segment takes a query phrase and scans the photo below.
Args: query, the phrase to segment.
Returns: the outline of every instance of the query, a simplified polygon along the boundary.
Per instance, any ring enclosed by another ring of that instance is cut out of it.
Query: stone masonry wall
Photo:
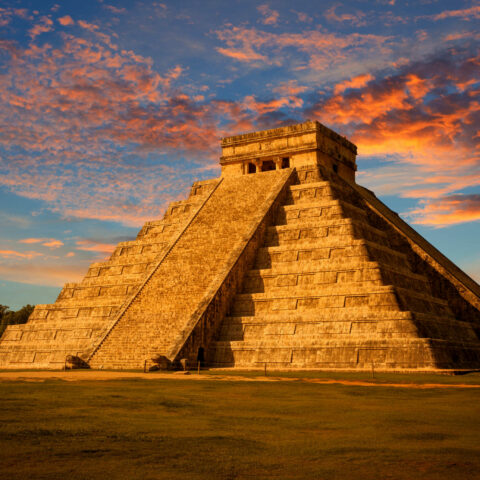
[[[205,297],[217,280],[218,275],[225,271],[232,253],[239,245],[249,241],[261,212],[266,212],[275,199],[270,197],[273,192],[279,192],[292,172],[285,170],[231,178],[224,178],[162,261],[115,324],[89,361],[93,368],[142,368],[145,362],[159,356],[168,356],[182,336],[186,339],[190,333],[191,319],[201,305],[205,305]]]

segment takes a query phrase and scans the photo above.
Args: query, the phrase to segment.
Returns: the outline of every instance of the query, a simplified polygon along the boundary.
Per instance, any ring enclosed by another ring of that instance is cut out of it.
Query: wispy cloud
[[[19,240],[19,243],[28,244],[40,244],[47,247],[52,248],[58,248],[64,245],[64,243],[60,240],[52,238],[27,238]]]
[[[358,26],[363,26],[367,24],[365,20],[366,14],[360,11],[356,11],[355,13],[348,13],[344,12],[340,14],[336,13],[337,8],[341,8],[343,11],[344,7],[341,5],[334,5],[328,9],[324,15],[326,19],[332,22],[338,22],[342,23],[346,22]]]
[[[300,33],[274,33],[252,28],[227,25],[227,27],[216,31],[218,38],[225,43],[226,47],[218,47],[217,51],[223,55],[228,56],[242,62],[257,65],[261,62],[266,65],[278,65],[289,64],[290,68],[299,69],[325,70],[335,64],[345,64],[351,60],[361,58],[366,55],[371,56],[375,50],[377,58],[391,53],[389,46],[390,37],[381,35],[353,33],[342,35],[318,29],[310,29]],[[302,55],[292,55],[291,51],[296,51]]]
[[[266,25],[276,25],[278,21],[279,17],[279,12],[270,8],[268,4],[264,4],[259,6],[258,5],[257,9],[262,15],[261,23],[265,24]]]
[[[31,259],[43,255],[42,253],[33,251],[21,252],[13,250],[0,250],[0,257],[3,258],[8,258],[27,259]]]
[[[123,14],[127,12],[126,8],[121,7],[117,7],[113,5],[105,4],[101,5],[106,9],[115,14]]]
[[[480,194],[456,194],[422,201],[419,207],[407,213],[414,223],[437,227],[443,227],[465,222],[477,221],[480,220]]]
[[[52,30],[53,22],[50,18],[46,16],[42,16],[39,20],[39,22],[37,23],[30,29],[29,34],[32,40],[34,40],[37,36],[50,31]]]
[[[62,286],[67,282],[80,282],[87,270],[86,266],[58,266],[54,267],[50,265],[46,265],[29,261],[28,264],[14,263],[16,264],[0,264],[0,278],[8,278],[9,281],[40,285],[58,286]]]
[[[76,242],[76,249],[81,250],[95,252],[107,254],[111,254],[115,250],[117,243],[100,243],[94,240],[84,239],[85,240],[80,240]]]
[[[451,10],[447,10],[443,12],[430,16],[435,20],[441,20],[449,18],[460,18],[467,21],[480,18],[480,6],[472,6],[472,7],[464,9]]]

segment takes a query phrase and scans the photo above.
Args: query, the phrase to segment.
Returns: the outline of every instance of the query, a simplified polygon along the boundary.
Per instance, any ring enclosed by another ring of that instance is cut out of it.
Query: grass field
[[[441,388],[424,389],[330,385],[321,385],[302,381],[260,382],[177,379],[171,379],[62,382],[58,380],[39,382],[0,382],[0,478],[7,479],[364,479],[480,479],[480,388]],[[478,383],[479,376],[443,377],[431,375],[435,383]],[[416,376],[392,376],[395,383],[416,381]],[[357,376],[336,374],[336,378],[362,378]],[[385,383],[391,377],[375,379]]]

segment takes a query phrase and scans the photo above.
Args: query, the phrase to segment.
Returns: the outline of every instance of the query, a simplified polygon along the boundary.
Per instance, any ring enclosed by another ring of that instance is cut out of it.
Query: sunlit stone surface
[[[0,341],[0,368],[58,368],[88,365],[93,368],[145,368],[155,363],[163,367],[179,366],[183,358],[192,366],[200,360],[213,367],[300,369],[455,370],[480,368],[480,287],[376,198],[373,193],[355,184],[355,145],[319,123],[309,121],[302,124],[226,138],[222,140],[221,178],[194,183],[188,199],[170,205],[163,219],[146,223],[134,241],[120,243],[108,261],[92,264],[81,284],[66,284],[53,305],[37,305],[27,324],[8,327]]]

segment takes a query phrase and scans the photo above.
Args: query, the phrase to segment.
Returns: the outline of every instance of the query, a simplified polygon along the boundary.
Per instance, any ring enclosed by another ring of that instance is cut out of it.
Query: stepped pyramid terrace
[[[198,360],[210,367],[289,369],[358,369],[435,371],[480,369],[480,286],[451,262],[366,189],[355,183],[357,146],[316,121],[222,139],[221,178],[193,183],[188,199],[170,204],[163,218],[145,223],[135,240],[120,243],[107,261],[92,264],[81,283],[66,283],[54,305],[37,305],[27,324],[8,326],[0,341],[0,368],[64,368],[66,362],[98,369],[138,369],[155,364],[176,369],[185,360],[196,367]]]

